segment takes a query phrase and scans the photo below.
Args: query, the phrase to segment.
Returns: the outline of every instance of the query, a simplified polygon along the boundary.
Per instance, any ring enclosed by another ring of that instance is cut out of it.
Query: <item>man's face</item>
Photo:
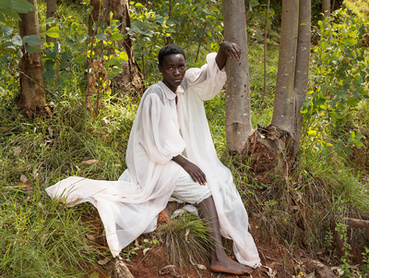
[[[177,87],[181,84],[185,74],[186,70],[186,64],[184,56],[181,54],[171,54],[165,56],[161,66],[160,64],[159,67],[160,71],[163,75],[163,82],[174,92],[176,92]]]

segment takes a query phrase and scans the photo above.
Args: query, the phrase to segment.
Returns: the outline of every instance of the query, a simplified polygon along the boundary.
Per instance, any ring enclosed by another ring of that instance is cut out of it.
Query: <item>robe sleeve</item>
[[[138,121],[138,129],[136,130],[139,134],[138,143],[146,152],[150,160],[156,163],[163,164],[167,163],[175,156],[183,152],[186,146],[184,141],[180,134],[179,129],[174,123],[170,109],[165,106],[157,92],[151,92],[146,95],[143,101]]]
[[[220,70],[216,61],[217,53],[209,53],[206,58],[207,63],[200,68],[192,68],[187,71],[185,77],[186,81],[187,82],[183,85],[187,87],[184,89],[189,89],[193,91],[198,95],[201,100],[210,100],[219,93],[222,89],[225,83],[227,78],[226,73],[224,68]]]

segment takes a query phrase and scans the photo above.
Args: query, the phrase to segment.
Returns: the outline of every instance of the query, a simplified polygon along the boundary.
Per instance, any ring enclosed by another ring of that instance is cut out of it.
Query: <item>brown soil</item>
[[[252,234],[259,250],[262,266],[256,269],[249,275],[242,275],[239,277],[272,277],[276,278],[309,277],[339,277],[337,270],[340,263],[339,256],[341,255],[333,250],[328,250],[324,253],[310,254],[304,249],[294,247],[289,250],[282,245],[278,244],[276,240],[264,241],[261,230],[255,230]],[[218,273],[214,273],[210,271],[208,262],[196,261],[191,264],[181,266],[172,264],[167,258],[167,250],[164,244],[161,243],[152,245],[150,250],[145,250],[140,247],[135,249],[136,254],[132,253],[128,255],[128,251],[133,250],[138,246],[142,246],[145,240],[154,238],[151,233],[140,236],[135,243],[133,243],[124,249],[121,253],[123,260],[129,270],[135,278],[161,277],[170,278],[198,278],[196,277],[234,278],[240,276]],[[105,247],[107,246],[102,226],[101,220],[96,215],[97,211],[93,208],[89,215],[82,217],[82,220],[92,227],[93,233],[87,236],[96,243]],[[87,277],[122,277],[116,275],[115,266],[115,262],[109,253],[109,262],[104,263],[100,261],[105,258],[99,258],[99,268],[90,270]],[[362,258],[360,255],[363,250],[354,246],[351,253],[354,255],[352,265],[358,266],[358,270],[362,269]],[[250,216],[249,219],[250,227],[257,227],[259,220]],[[199,264],[201,268],[194,266]],[[207,267],[202,270],[202,266]]]

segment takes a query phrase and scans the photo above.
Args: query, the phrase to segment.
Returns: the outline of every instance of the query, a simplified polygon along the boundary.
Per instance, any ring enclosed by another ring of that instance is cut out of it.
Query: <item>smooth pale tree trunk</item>
[[[54,18],[56,14],[57,4],[56,5],[56,0],[47,0],[47,6],[46,17],[47,19],[52,18]],[[56,42],[56,38],[51,38],[53,37],[46,36],[46,42],[50,43],[51,42],[55,43]],[[50,25],[46,25],[46,31],[51,27]]]
[[[331,12],[331,5],[330,0],[322,0],[322,12],[324,15],[324,17],[329,17]]]
[[[253,170],[259,182],[267,184],[273,181],[274,174],[270,173],[274,171],[282,173],[284,177],[288,177],[296,162],[296,156],[301,136],[303,117],[300,111],[302,107],[307,91],[311,37],[311,0],[282,0],[282,16],[278,71],[274,103],[273,117],[270,125],[266,127],[259,127],[252,135],[249,139],[247,154],[251,156]]]
[[[295,130],[294,125],[296,115],[295,110],[295,106],[296,98],[294,92],[295,69],[298,26],[299,0],[282,0],[282,17],[280,43],[278,68],[273,115],[271,125],[275,126],[291,134],[293,134]]]
[[[263,98],[263,104],[267,94],[267,47],[268,29],[269,16],[270,6],[270,0],[268,0],[267,7],[266,21],[264,37],[264,79]]]
[[[228,149],[232,152],[238,152],[242,151],[252,130],[250,114],[250,99],[249,76],[249,66],[247,40],[247,35],[245,9],[245,0],[223,0],[223,8],[224,34],[225,40],[237,43],[240,47],[242,52],[240,61],[228,59],[226,66],[227,77],[226,90],[226,100],[225,117],[226,137]]]
[[[20,95],[18,100],[18,104],[21,112],[30,119],[44,112],[49,112],[48,107],[46,107],[46,102],[43,76],[42,78],[43,70],[42,55],[40,51],[32,53],[29,53],[23,50],[23,55],[20,61],[19,67],[21,72],[20,77]],[[35,35],[40,38],[38,14],[37,11],[32,11],[25,14],[19,14],[21,20],[19,23],[19,31],[21,37]],[[36,0],[29,0],[27,1],[37,8]]]
[[[307,94],[309,66],[310,55],[311,37],[311,0],[299,0],[299,22],[297,46],[296,60],[295,75],[294,88],[296,100],[295,105],[296,120],[295,121],[294,146],[294,154],[297,153],[301,138],[303,121],[303,114],[300,112]]]
[[[113,88],[120,91],[129,93],[133,95],[141,95],[144,90],[144,78],[134,57],[134,48],[133,43],[129,36],[126,36],[126,38],[118,42],[119,46],[125,51],[129,58],[127,62],[123,62],[122,64],[124,71],[113,78]],[[127,27],[131,27],[131,24],[129,10],[129,0],[103,0],[106,17],[106,21],[110,24],[110,12],[114,13],[112,18],[118,20],[121,24],[119,28],[121,33],[125,35]]]

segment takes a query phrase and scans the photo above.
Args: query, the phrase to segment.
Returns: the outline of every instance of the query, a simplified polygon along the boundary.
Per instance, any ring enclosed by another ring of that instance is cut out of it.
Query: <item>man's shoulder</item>
[[[158,95],[156,96],[162,97],[163,93],[163,91],[162,86],[158,83],[154,83],[156,84],[151,85],[145,92],[143,96]]]

